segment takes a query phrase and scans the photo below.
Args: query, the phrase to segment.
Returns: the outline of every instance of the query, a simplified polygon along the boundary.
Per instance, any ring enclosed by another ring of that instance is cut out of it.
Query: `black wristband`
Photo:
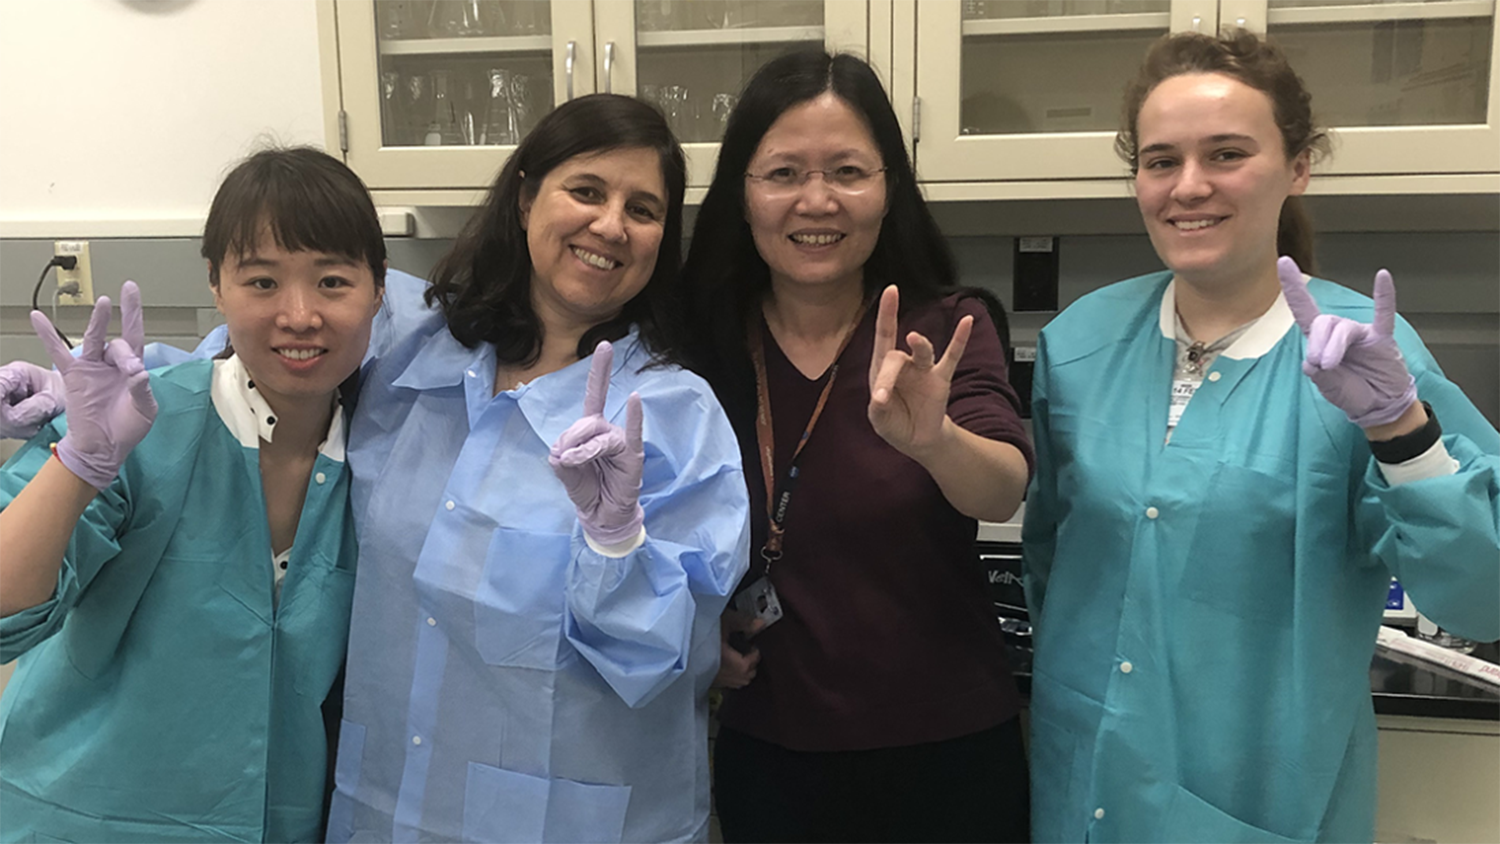
[[[1427,402],[1421,402],[1427,416],[1427,423],[1415,431],[1387,440],[1373,441],[1369,443],[1372,454],[1378,462],[1390,465],[1398,464],[1422,455],[1441,439],[1442,431],[1435,413]]]

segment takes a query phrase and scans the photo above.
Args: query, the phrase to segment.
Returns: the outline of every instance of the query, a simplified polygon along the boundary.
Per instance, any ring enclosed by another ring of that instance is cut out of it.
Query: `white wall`
[[[280,142],[324,145],[316,18],[313,0],[0,0],[0,237],[60,237],[195,234],[220,179],[230,165],[268,137]]]

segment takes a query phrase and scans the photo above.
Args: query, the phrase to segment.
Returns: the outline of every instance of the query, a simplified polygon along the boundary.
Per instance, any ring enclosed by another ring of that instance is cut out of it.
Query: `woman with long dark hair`
[[[698,217],[685,273],[693,305],[694,359],[716,390],[738,433],[752,495],[752,566],[726,619],[721,684],[728,686],[715,751],[716,801],[728,841],[910,840],[1023,840],[1026,834],[1026,770],[1018,722],[1019,702],[974,547],[977,518],[1005,520],[1018,508],[1031,456],[1005,369],[1003,314],[991,298],[955,287],[956,265],[919,193],[889,99],[869,65],[852,56],[803,51],[774,60],[755,74],[730,117],[714,179]]]

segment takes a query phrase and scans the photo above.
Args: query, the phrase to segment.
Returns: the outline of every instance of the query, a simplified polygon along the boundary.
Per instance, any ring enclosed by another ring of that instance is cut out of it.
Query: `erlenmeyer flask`
[[[405,83],[402,87],[402,106],[397,136],[399,145],[418,145],[424,143],[426,130],[426,117],[432,114],[431,96],[425,74],[415,73],[405,77]]]
[[[449,86],[449,71],[435,69],[432,73],[433,83],[433,108],[432,117],[427,126],[424,138],[424,144],[429,146],[440,145],[462,145],[464,141],[460,129],[456,106],[451,96]]]
[[[530,81],[527,76],[517,73],[512,73],[510,83],[511,125],[517,144],[528,133],[531,127],[530,122],[531,111],[530,98]]]
[[[487,24],[488,15],[484,0],[435,0],[429,18],[429,31],[433,37],[469,37],[489,34]]]
[[[488,71],[489,93],[480,143],[488,145],[510,145],[518,142],[514,126],[514,111],[510,101],[510,72],[504,69],[493,68]]]

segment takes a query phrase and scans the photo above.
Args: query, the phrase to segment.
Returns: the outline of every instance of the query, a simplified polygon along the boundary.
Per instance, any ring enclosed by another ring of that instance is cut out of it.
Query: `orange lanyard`
[[[831,393],[840,366],[839,361],[868,309],[868,300],[861,307],[853,322],[846,331],[828,373],[828,378],[790,460],[786,479],[778,493],[774,480],[774,432],[761,328],[754,319],[747,332],[750,355],[755,369],[757,396],[756,435],[767,498],[768,538],[760,552],[765,564],[764,576],[769,577],[771,565],[782,556],[785,519],[791,495],[799,476],[798,460],[811,435]]]

